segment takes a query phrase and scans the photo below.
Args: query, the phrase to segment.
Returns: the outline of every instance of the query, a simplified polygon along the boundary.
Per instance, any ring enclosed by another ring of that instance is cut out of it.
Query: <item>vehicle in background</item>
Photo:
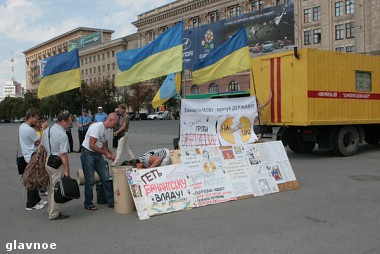
[[[262,46],[262,50],[263,54],[265,52],[272,52],[274,47],[274,46],[272,41],[266,41],[264,42],[263,42]]]
[[[249,47],[250,52],[254,53],[258,53],[261,52],[262,48],[262,45],[259,43],[257,43],[253,46]]]

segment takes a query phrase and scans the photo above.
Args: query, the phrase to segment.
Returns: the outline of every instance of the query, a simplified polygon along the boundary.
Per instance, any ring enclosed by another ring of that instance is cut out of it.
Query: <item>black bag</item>
[[[125,132],[122,132],[117,135],[117,139],[121,139],[125,134]]]
[[[102,183],[99,180],[96,184],[97,203],[100,204],[106,204],[108,203],[107,200]],[[110,177],[110,183],[112,191],[113,191],[113,182]]]
[[[47,165],[53,168],[57,169],[62,165],[62,161],[60,157],[61,156],[55,155],[50,155],[48,158]]]
[[[47,165],[53,168],[57,169],[62,165],[62,161],[59,155],[51,155],[48,158]],[[48,131],[49,146],[49,150],[51,154],[50,133],[51,126]]]
[[[60,179],[57,182],[54,187],[54,199],[56,203],[64,203],[69,201],[73,199],[79,199],[80,197],[80,192],[79,188],[78,183],[76,180],[65,176]]]
[[[24,158],[23,156],[19,156],[21,157],[17,157],[16,160],[18,171],[18,172],[21,176],[24,172],[27,165],[27,163]]]

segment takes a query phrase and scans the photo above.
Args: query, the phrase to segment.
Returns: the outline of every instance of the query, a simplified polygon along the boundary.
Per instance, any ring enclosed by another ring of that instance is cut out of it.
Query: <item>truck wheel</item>
[[[356,128],[352,126],[345,126],[340,128],[339,128],[334,135],[333,142],[333,152],[335,155],[344,156],[344,157],[348,156],[352,156],[356,154],[358,148],[359,142],[359,136],[358,132]]]
[[[296,129],[294,128],[290,128],[288,134],[288,140],[287,138],[289,148],[294,152],[299,153],[307,153],[311,152],[314,148],[315,146],[315,142],[304,142],[302,139],[302,135],[298,134]]]

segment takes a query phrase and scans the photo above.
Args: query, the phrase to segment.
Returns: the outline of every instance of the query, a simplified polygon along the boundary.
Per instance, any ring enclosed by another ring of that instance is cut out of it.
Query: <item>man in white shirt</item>
[[[85,181],[85,193],[84,208],[93,211],[98,209],[93,203],[94,170],[98,173],[105,193],[108,205],[110,208],[114,208],[114,199],[107,169],[106,162],[103,157],[104,154],[108,160],[114,160],[115,156],[111,152],[108,147],[107,134],[107,129],[113,128],[117,125],[119,118],[116,113],[110,113],[105,122],[97,122],[91,125],[90,126],[87,132],[84,140],[82,144],[83,149],[81,155],[81,160]]]
[[[37,109],[29,109],[26,113],[25,122],[20,125],[19,130],[19,138],[21,150],[23,155],[26,162],[29,163],[31,158],[32,154],[37,151],[38,146],[41,142],[41,138],[37,134],[36,130],[32,127],[37,123],[39,113]],[[38,190],[34,189],[32,190],[27,190],[27,195],[26,210],[28,211],[42,209],[47,202],[40,199]],[[46,128],[47,124],[42,124],[42,132]]]

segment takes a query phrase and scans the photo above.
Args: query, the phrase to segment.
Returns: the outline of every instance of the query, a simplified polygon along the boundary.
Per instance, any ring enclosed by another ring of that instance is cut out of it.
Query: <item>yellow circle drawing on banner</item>
[[[216,171],[216,165],[212,162],[205,162],[203,166],[205,171],[208,173],[210,173],[210,167],[213,173],[214,172]]]
[[[222,124],[220,128],[220,133],[221,137],[229,143],[231,144],[235,144],[236,143],[234,135],[235,130],[234,130],[232,126],[234,122],[235,118],[233,117],[228,117]],[[237,125],[238,129],[235,131],[238,131],[240,136],[241,136],[242,143],[244,143],[248,142],[251,138],[251,126],[252,128],[251,122],[248,118],[243,116],[239,120],[239,124]]]
[[[239,126],[241,139],[243,143],[244,143],[248,142],[251,138],[251,122],[248,118],[243,116],[243,117],[240,118],[240,121]]]
[[[228,143],[235,144],[234,129],[232,128],[233,122],[234,117],[228,117],[222,124],[220,128],[220,134],[224,140],[226,140]]]

